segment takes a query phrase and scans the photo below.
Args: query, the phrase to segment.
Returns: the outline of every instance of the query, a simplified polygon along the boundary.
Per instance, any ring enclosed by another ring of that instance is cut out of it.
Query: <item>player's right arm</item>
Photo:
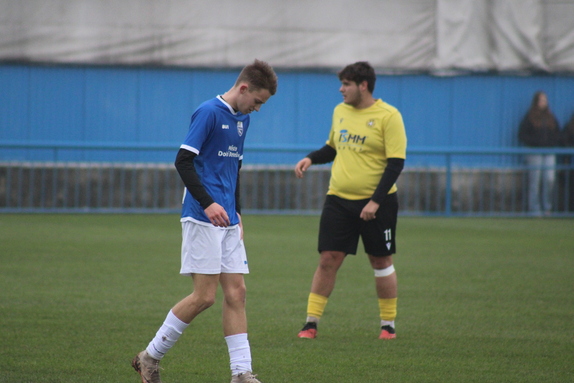
[[[312,152],[298,162],[295,167],[295,173],[298,178],[302,178],[305,171],[313,164],[321,164],[328,163],[334,160],[336,155],[336,150],[332,147],[327,144],[320,149]]]

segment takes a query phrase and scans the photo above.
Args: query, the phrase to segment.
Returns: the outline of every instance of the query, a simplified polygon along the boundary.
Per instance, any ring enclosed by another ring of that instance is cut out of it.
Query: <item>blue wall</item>
[[[43,142],[155,144],[165,145],[174,149],[154,152],[99,150],[64,150],[58,153],[58,161],[135,161],[172,162],[186,131],[192,111],[203,101],[228,90],[238,74],[238,70],[161,69],[141,68],[0,65],[0,143],[18,141]],[[533,92],[544,89],[549,95],[550,106],[563,126],[574,112],[574,76],[528,76],[474,75],[447,77],[435,77],[428,75],[403,75],[398,76],[379,76],[374,94],[400,109],[404,118],[410,147],[477,147],[503,148],[517,146],[516,133],[517,125],[529,106]],[[254,149],[264,146],[284,146],[300,148],[295,153],[251,150],[246,153],[245,164],[292,164],[310,149],[322,146],[327,137],[332,109],[340,101],[339,82],[335,73],[279,71],[279,90],[259,112],[253,115],[246,146]],[[47,149],[35,150],[0,148],[0,161],[18,160],[53,161],[54,152]],[[426,158],[420,157],[414,161],[427,162]]]

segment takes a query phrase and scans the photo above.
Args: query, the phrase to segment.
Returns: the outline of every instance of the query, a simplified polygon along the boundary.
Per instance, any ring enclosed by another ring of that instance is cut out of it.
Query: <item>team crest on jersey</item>
[[[375,122],[373,119],[369,120],[367,123],[367,127],[373,128],[372,127],[374,126]]]
[[[242,121],[238,121],[237,124],[237,129],[239,136],[242,136],[243,134],[243,125]]]

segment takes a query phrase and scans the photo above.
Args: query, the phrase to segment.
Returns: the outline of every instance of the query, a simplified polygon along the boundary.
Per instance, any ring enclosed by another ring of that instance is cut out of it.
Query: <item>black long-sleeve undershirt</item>
[[[215,202],[206,190],[201,182],[194,165],[194,158],[198,155],[186,149],[180,149],[176,157],[175,166],[187,190],[189,191],[193,198],[197,200],[202,208],[205,209],[213,203]],[[237,184],[235,192],[236,208],[237,213],[241,212],[240,203],[240,186],[239,181],[240,179],[238,171],[237,180]],[[239,161],[239,167],[240,169],[243,161]]]
[[[335,159],[337,153],[335,149],[328,145],[324,145],[323,147],[310,153],[306,156],[311,160],[312,164],[323,164],[331,162]]]
[[[386,167],[379,183],[371,199],[372,200],[380,204],[382,203],[390,190],[397,180],[404,167],[405,160],[401,158],[388,158]]]

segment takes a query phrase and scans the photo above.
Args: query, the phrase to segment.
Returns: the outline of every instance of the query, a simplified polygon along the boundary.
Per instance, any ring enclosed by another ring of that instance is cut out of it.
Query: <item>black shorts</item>
[[[373,256],[387,256],[396,253],[395,235],[398,211],[398,200],[396,192],[388,195],[380,206],[376,214],[376,218],[370,221],[365,221],[360,218],[360,213],[364,207],[371,199],[357,200],[348,200],[332,195],[327,195],[322,212],[320,223],[318,251],[339,251],[349,254],[356,254],[359,238],[362,239],[365,252]]]

